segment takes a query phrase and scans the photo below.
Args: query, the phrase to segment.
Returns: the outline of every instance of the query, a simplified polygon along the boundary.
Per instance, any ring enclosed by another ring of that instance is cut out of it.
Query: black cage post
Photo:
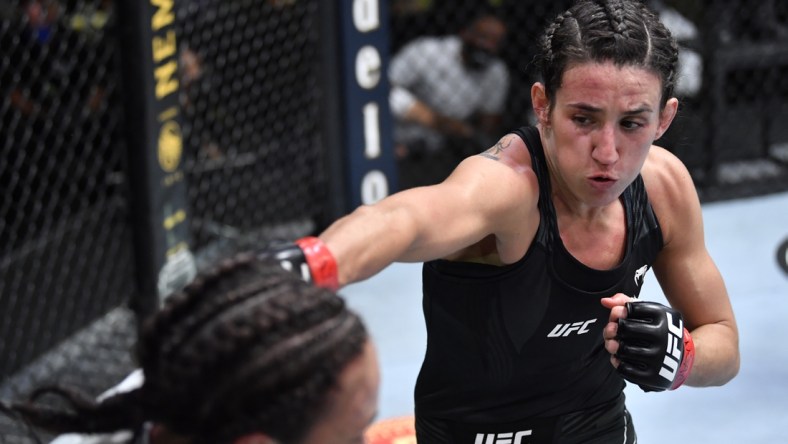
[[[351,211],[359,205],[375,203],[396,190],[398,186],[392,139],[392,118],[389,111],[388,98],[389,85],[386,76],[389,54],[389,25],[388,2],[380,0],[342,0],[337,2],[320,2],[324,40],[323,49],[328,72],[324,73],[324,136],[327,142],[327,166],[334,174],[331,183],[334,202],[330,206],[332,219]]]
[[[338,2],[324,2],[318,2],[321,31],[321,51],[324,69],[321,80],[323,84],[322,107],[322,137],[325,148],[324,155],[325,169],[331,173],[327,175],[330,196],[326,211],[318,222],[318,229],[322,231],[332,222],[346,213],[349,204],[345,191],[345,178],[346,174],[343,156],[338,148],[344,145],[344,132],[337,121],[337,116],[342,114],[341,72],[336,62],[337,57],[341,52],[341,46],[342,42],[339,35],[339,24],[340,6]]]
[[[194,257],[190,250],[185,175],[182,169],[183,141],[179,100],[178,47],[175,28],[176,10],[175,0],[118,1],[119,25],[121,36],[123,78],[125,89],[126,130],[129,144],[131,187],[136,260],[138,272],[139,296],[132,304],[138,315],[145,315],[155,310],[161,300],[193,278],[196,272]]]

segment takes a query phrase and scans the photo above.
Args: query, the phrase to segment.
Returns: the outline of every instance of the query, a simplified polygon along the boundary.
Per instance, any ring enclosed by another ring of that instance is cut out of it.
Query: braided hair
[[[171,431],[188,438],[194,443],[228,443],[241,436],[255,432],[262,432],[281,442],[298,442],[323,413],[329,392],[348,363],[361,354],[368,334],[360,318],[348,309],[342,299],[330,291],[312,286],[276,265],[260,263],[251,255],[240,255],[201,275],[182,291],[172,296],[165,307],[144,323],[137,347],[138,359],[146,380],[140,388],[97,402],[74,391],[60,387],[48,387],[34,393],[30,402],[14,404],[11,408],[31,423],[50,432],[101,433],[140,428],[145,421],[163,424]],[[34,403],[42,393],[53,393],[65,399],[71,407],[69,411],[57,410]]]
[[[540,53],[536,58],[549,100],[553,103],[556,91],[560,88],[564,72],[573,65],[590,62],[612,62],[618,66],[635,66],[654,72],[662,81],[662,107],[672,97],[677,75],[678,55],[678,45],[668,29],[659,20],[657,16],[639,0],[579,0],[574,6],[558,16],[547,28],[540,41]]]

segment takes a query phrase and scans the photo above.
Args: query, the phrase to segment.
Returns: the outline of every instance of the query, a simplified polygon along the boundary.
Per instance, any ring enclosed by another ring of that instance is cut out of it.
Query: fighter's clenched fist
[[[272,260],[278,262],[282,268],[297,274],[306,281],[320,287],[327,288],[333,291],[337,291],[339,287],[336,261],[331,253],[318,237],[302,237],[293,242],[284,242],[269,246],[256,254],[259,260]]]
[[[611,361],[625,379],[638,385],[645,391],[655,391],[672,390],[679,387],[688,378],[694,359],[694,345],[689,332],[684,328],[681,313],[660,303],[637,301],[619,293],[611,298],[603,299],[603,305],[612,309],[609,321],[603,332],[606,349],[612,355]]]

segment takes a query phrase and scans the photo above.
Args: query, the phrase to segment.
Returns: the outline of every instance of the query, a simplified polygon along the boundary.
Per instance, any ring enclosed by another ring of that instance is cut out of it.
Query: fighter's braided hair
[[[139,428],[145,420],[163,424],[171,431],[187,437],[194,443],[228,443],[245,434],[262,431],[280,442],[297,442],[323,412],[329,391],[346,365],[361,353],[368,334],[360,318],[347,308],[342,298],[329,291],[309,285],[275,265],[261,263],[249,255],[240,255],[201,275],[183,291],[171,297],[165,307],[145,322],[138,344],[138,359],[144,374],[144,385],[138,389],[110,397],[98,403],[74,391],[57,387],[48,387],[34,393],[30,402],[15,404],[11,408],[35,425],[56,433],[69,432],[96,433]],[[71,410],[56,410],[34,402],[43,393],[59,394],[71,405]]]
[[[658,75],[662,83],[662,106],[673,94],[677,75],[678,45],[668,30],[653,12],[638,0],[580,0],[567,11],[557,16],[547,28],[540,41],[540,53],[537,60],[548,97],[553,104],[556,92],[560,87],[564,72],[573,65],[589,62],[612,62],[619,66],[634,66],[644,68]]]

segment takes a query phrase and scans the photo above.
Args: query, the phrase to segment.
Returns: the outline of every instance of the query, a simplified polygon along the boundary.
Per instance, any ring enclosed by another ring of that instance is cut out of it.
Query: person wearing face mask
[[[443,179],[462,158],[479,152],[493,143],[499,131],[510,82],[508,68],[498,56],[507,32],[504,22],[494,15],[484,14],[477,17],[456,35],[420,37],[407,44],[392,58],[388,73],[391,85],[390,104],[395,120],[394,138],[397,156],[400,161],[401,184],[403,188],[434,183]],[[419,165],[432,174],[424,174]]]

